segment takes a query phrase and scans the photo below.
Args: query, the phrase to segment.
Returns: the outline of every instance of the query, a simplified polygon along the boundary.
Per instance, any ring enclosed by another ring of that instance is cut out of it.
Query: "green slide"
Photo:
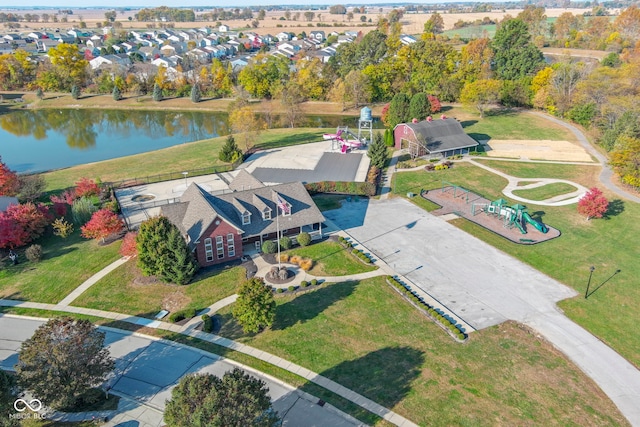
[[[522,213],[522,218],[538,230],[543,233],[547,233],[548,231],[548,227],[544,224],[536,221],[526,212]]]
[[[516,220],[514,223],[521,232],[523,234],[527,234],[526,230],[523,227],[520,223],[520,222]]]

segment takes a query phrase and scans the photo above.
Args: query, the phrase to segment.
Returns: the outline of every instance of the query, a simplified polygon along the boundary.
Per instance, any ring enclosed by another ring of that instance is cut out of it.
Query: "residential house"
[[[131,65],[130,57],[126,54],[118,54],[114,55],[107,55],[99,56],[89,61],[92,70],[95,70],[103,66],[109,66],[116,67],[120,69],[125,70]]]
[[[228,262],[242,257],[245,249],[260,249],[264,241],[278,240],[279,235],[295,238],[302,231],[308,232],[315,238],[322,237],[322,224],[325,219],[304,187],[300,182],[266,186],[242,169],[230,186],[234,191],[230,193],[211,195],[195,183],[191,184],[180,198],[180,202],[162,206],[161,214],[165,216],[180,229],[200,266],[204,267]]]
[[[405,34],[401,34],[400,36],[400,40],[402,44],[406,45],[410,45],[414,43],[416,43],[417,40],[413,36]]]
[[[276,37],[279,42],[283,42],[291,40],[290,39],[290,34],[287,32],[281,32],[276,35]]]
[[[143,57],[145,61],[151,61],[155,59],[160,56],[160,52],[156,47],[148,46],[143,46],[139,48],[137,52]]]
[[[249,57],[240,57],[230,61],[232,68],[232,69],[234,73],[239,71],[248,65],[249,61]]]
[[[225,32],[223,33],[229,32],[229,26],[223,24],[219,26],[218,29],[219,32]]]
[[[321,43],[325,41],[325,32],[323,31],[311,31],[309,34],[309,38],[314,39]]]

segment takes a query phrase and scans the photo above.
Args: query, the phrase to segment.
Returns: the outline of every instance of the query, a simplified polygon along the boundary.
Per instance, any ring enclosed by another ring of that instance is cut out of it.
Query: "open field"
[[[335,31],[342,32],[350,30],[361,31],[365,33],[374,30],[379,18],[385,16],[391,11],[391,7],[383,7],[369,6],[365,15],[367,20],[371,19],[371,23],[362,24],[360,18],[363,14],[355,13],[353,20],[349,21],[345,15],[330,15],[328,8],[324,10],[313,10],[315,17],[310,23],[304,17],[305,10],[292,10],[291,15],[300,12],[300,18],[296,21],[292,20],[280,20],[284,15],[285,11],[268,11],[264,20],[260,21],[256,29],[250,28],[251,21],[239,19],[235,20],[226,20],[222,22],[235,31],[255,31],[261,34],[276,34],[282,31],[290,31],[296,33],[318,29],[327,32]],[[74,9],[73,14],[67,17],[68,23],[40,22],[22,23],[21,30],[60,29],[67,29],[79,26],[80,21],[86,22],[87,28],[97,30],[96,24],[105,21],[104,13],[110,9],[90,8],[92,9]],[[500,20],[507,14],[515,17],[522,9],[496,10],[489,12],[465,13],[441,13],[445,26],[445,30],[450,30],[458,20],[473,21],[487,17],[493,20]],[[422,34],[424,23],[431,17],[430,13],[406,13],[401,20],[404,32],[410,34]],[[116,20],[122,23],[122,29],[126,30],[137,29],[146,29],[149,22],[136,22],[134,16],[137,10],[118,12]],[[555,8],[547,8],[545,14],[550,18],[556,17],[565,12],[581,15],[589,9]],[[213,26],[215,22],[196,21],[196,22],[175,23],[176,28],[199,28],[205,26]],[[56,14],[58,9],[39,9],[34,11],[19,11],[19,13]],[[9,10],[0,8],[0,12]],[[60,20],[63,15],[57,15]]]
[[[65,239],[55,236],[45,236],[34,242],[41,245],[43,249],[43,259],[38,263],[29,262],[24,255],[20,254],[20,264],[0,269],[0,298],[6,298],[47,303],[57,303],[92,275],[120,257],[118,253],[120,241],[104,246],[99,246],[96,241],[81,238],[78,228],[73,234]]]
[[[550,276],[572,287],[584,296],[591,264],[596,268],[591,286],[592,295],[587,299],[582,296],[563,301],[559,305],[567,315],[608,344],[636,366],[640,366],[640,336],[629,333],[637,323],[637,307],[640,302],[640,289],[636,286],[640,271],[640,266],[637,262],[636,237],[640,231],[640,206],[620,200],[605,192],[611,202],[609,213],[606,219],[596,219],[589,221],[577,213],[575,205],[556,207],[527,206],[532,215],[539,214],[544,222],[560,230],[563,234],[558,238],[542,244],[528,246],[511,243],[479,226],[462,219],[452,221],[455,225]],[[500,191],[507,182],[494,174],[466,164],[456,164],[452,169],[427,173],[423,171],[398,173],[394,177],[396,194],[403,195],[410,191],[416,193],[421,189],[440,188],[442,179],[462,186],[493,200],[504,196]],[[600,168],[589,166],[489,161],[482,160],[487,164],[514,176],[526,178],[538,177],[568,179],[589,187],[597,184],[597,178]],[[426,209],[433,210],[433,205],[414,198],[414,202]],[[622,271],[618,274],[612,275],[618,269]]]
[[[237,285],[247,279],[244,268],[238,267],[225,270],[212,272],[202,271],[195,276],[191,283],[182,286],[162,283],[157,281],[145,281],[136,265],[136,259],[131,259],[96,283],[73,302],[73,305],[152,318],[162,309],[173,312],[187,308],[193,308],[199,311],[224,298],[235,293]]]
[[[230,306],[221,311],[223,328],[221,333],[301,364],[394,410],[421,425],[429,425],[436,419],[440,425],[494,425],[497,418],[504,425],[541,424],[611,425],[627,424],[608,398],[581,372],[550,345],[527,330],[511,322],[473,333],[467,345],[457,344],[445,333],[405,301],[381,277],[358,282],[347,282],[324,286],[314,291],[295,297],[279,297],[275,323],[272,328],[254,336],[244,336],[229,315]]]

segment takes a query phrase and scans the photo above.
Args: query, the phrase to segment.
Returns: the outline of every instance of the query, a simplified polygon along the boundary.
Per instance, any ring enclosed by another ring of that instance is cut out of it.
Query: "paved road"
[[[108,424],[112,426],[142,427],[163,425],[162,412],[165,406],[165,400],[170,397],[172,387],[183,375],[194,372],[207,372],[220,376],[237,366],[228,360],[196,349],[161,340],[157,340],[123,331],[106,328],[106,343],[116,361],[115,375],[107,381],[114,391],[133,400],[133,406],[129,400],[126,406],[127,413],[115,416]],[[298,392],[291,387],[275,379],[253,371],[251,374],[267,382],[274,407],[284,419],[283,426],[308,426],[345,427],[357,425],[356,421],[336,412],[327,406],[321,407],[307,400],[303,394]],[[30,337],[45,320],[19,318],[0,315],[0,368],[9,369],[17,362],[17,352],[22,341]]]
[[[393,199],[348,205],[348,213],[339,210],[324,212],[326,216],[359,241],[376,256],[388,263],[397,273],[405,276],[474,327],[480,329],[512,319],[532,327],[563,352],[598,384],[633,425],[640,425],[640,372],[623,358],[588,332],[564,316],[556,307],[556,302],[576,295],[575,291],[403,199]]]

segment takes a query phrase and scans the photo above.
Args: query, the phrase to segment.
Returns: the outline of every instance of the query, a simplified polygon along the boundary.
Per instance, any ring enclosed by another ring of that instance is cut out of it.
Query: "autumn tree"
[[[52,68],[42,73],[38,79],[39,86],[46,90],[57,90],[70,91],[73,85],[84,86],[88,76],[88,62],[84,57],[83,53],[79,51],[77,44],[61,43],[56,46],[49,49],[48,55]]]
[[[611,159],[610,163],[616,172],[621,178],[623,182],[636,188],[640,188],[640,138],[626,135],[622,135],[617,139],[611,152]]]
[[[444,30],[444,20],[439,13],[435,12],[431,16],[424,24],[424,34],[441,34]]]
[[[243,141],[245,152],[247,152],[253,147],[253,140],[257,137],[260,132],[266,128],[266,123],[252,111],[250,107],[242,107],[231,111],[229,115],[229,124],[234,133],[238,134],[239,138]]]
[[[466,83],[462,90],[460,97],[460,101],[465,105],[472,106],[478,110],[482,118],[489,107],[498,101],[500,93],[501,84],[500,80],[488,79],[486,80],[479,80]]]
[[[602,218],[608,209],[609,202],[603,194],[597,187],[593,187],[579,200],[577,208],[578,212],[579,213],[586,216],[587,221],[592,218]]]
[[[104,243],[105,238],[111,235],[119,232],[123,229],[124,225],[123,221],[114,213],[108,209],[100,209],[94,213],[89,221],[81,227],[81,236],[88,239],[100,239]]]
[[[93,180],[89,178],[81,177],[75,184],[75,198],[85,197],[98,196],[101,191],[99,185]]]
[[[10,205],[5,211],[0,213],[0,248],[13,248],[25,245],[38,238],[43,234],[47,226],[52,220],[47,208],[43,206],[38,206],[29,202],[24,204]]]
[[[20,188],[20,184],[19,180],[18,175],[7,166],[2,160],[0,155],[0,195],[7,196],[16,196],[19,192]]]
[[[132,257],[137,255],[137,249],[136,242],[137,232],[129,232],[125,234],[122,240],[122,243],[119,250],[120,255],[124,257]]]
[[[272,408],[267,386],[265,382],[249,375],[237,367],[224,374],[222,378],[209,374],[191,374],[182,378],[176,387],[172,390],[171,399],[166,402],[165,419],[168,427],[181,427],[185,426],[236,427],[252,426],[261,427],[275,427],[281,424],[276,412]]]
[[[18,199],[22,202],[33,202],[39,198],[45,191],[47,184],[43,175],[39,174],[33,175],[23,175],[19,176],[19,188]]]
[[[178,228],[164,216],[157,216],[144,221],[140,226],[136,240],[138,255],[138,265],[144,275],[155,275],[163,281],[183,284],[187,284],[197,269],[191,253]]]
[[[272,325],[275,318],[276,305],[271,287],[267,285],[259,278],[253,278],[241,284],[238,290],[238,297],[234,305],[232,313],[234,317],[243,328],[244,332],[253,333],[259,332],[263,329]]]
[[[268,56],[260,54],[256,56],[250,63],[241,70],[238,76],[238,81],[253,97],[270,99],[278,92],[282,84],[289,77],[289,60],[280,56]]]
[[[305,99],[300,86],[295,81],[289,81],[283,88],[280,93],[280,98],[282,106],[285,108],[285,118],[289,127],[294,128],[299,119],[303,116],[300,106]]]
[[[352,102],[355,108],[359,108],[363,104],[369,102],[371,99],[371,91],[368,77],[361,72],[356,70],[353,70],[347,74],[344,80],[345,99]]]
[[[41,400],[44,405],[55,409],[70,408],[79,403],[82,397],[91,389],[100,385],[115,366],[108,349],[104,347],[105,333],[98,330],[90,321],[75,319],[68,317],[59,317],[50,320],[36,330],[33,336],[21,344],[18,356],[18,362],[15,366],[18,383],[21,387],[32,392],[33,396]]]

